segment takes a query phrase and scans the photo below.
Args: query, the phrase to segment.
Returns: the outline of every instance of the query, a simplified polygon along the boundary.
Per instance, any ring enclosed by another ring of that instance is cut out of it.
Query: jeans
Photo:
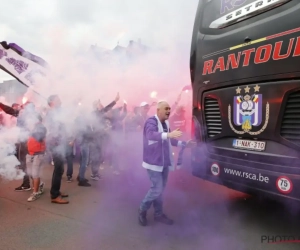
[[[72,177],[73,173],[73,157],[74,159],[73,150],[73,146],[67,145],[66,150],[66,155],[67,171],[67,176]]]
[[[54,169],[52,179],[52,183],[50,192],[51,196],[51,199],[56,199],[60,194],[60,190],[62,177],[64,172],[64,157],[63,155],[56,152],[53,152],[52,154],[54,165]]]
[[[112,131],[111,141],[112,145],[111,151],[112,153],[112,167],[114,171],[119,171],[120,169],[120,163],[124,161],[123,153],[124,147],[123,149],[124,142],[124,138],[125,138],[122,131]]]
[[[80,151],[81,155],[80,159],[79,176],[79,181],[84,181],[85,179],[85,172],[88,164],[89,158],[89,143],[88,143],[85,142],[80,145]]]
[[[97,140],[90,144],[90,163],[91,167],[92,175],[99,175],[99,168],[102,162],[103,162],[102,145],[101,141]]]
[[[159,172],[151,170],[147,170],[149,178],[152,183],[152,185],[150,189],[142,202],[140,206],[140,210],[144,212],[146,212],[151,206],[153,202],[154,211],[154,215],[155,217],[160,216],[163,214],[163,204],[162,195],[164,190],[166,186],[167,181],[169,172],[169,168],[165,167],[162,172]]]

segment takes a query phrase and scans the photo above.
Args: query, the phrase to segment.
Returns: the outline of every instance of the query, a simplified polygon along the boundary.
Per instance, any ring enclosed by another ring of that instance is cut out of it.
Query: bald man
[[[168,120],[170,115],[171,108],[167,102],[163,101],[157,104],[157,113],[155,116],[148,118],[144,126],[143,139],[143,162],[142,166],[146,169],[152,185],[144,199],[140,205],[139,212],[139,221],[140,225],[145,226],[147,225],[147,212],[153,203],[154,211],[154,220],[169,225],[173,225],[173,220],[169,219],[163,212],[163,204],[162,195],[166,185],[170,168],[174,168],[174,163],[172,158],[171,147],[172,146],[186,147],[192,145],[192,142],[183,142],[176,139],[180,137],[182,133],[179,129],[172,131],[170,129]]]

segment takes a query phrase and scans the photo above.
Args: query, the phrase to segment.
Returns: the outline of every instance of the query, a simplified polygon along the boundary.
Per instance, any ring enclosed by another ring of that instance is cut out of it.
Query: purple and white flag
[[[35,90],[35,85],[37,84],[36,79],[41,79],[40,77],[46,78],[49,74],[49,68],[47,63],[41,58],[30,53],[30,52],[26,51],[16,44],[14,43],[7,44],[6,42],[0,42],[0,68],[2,69],[14,77],[19,81],[25,85]]]

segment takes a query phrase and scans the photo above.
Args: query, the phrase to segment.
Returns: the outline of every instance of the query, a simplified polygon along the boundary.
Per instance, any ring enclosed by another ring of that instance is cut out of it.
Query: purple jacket
[[[171,149],[172,146],[179,146],[184,145],[184,142],[179,141],[175,139],[170,139],[167,137],[167,133],[163,132],[163,127],[157,116],[155,116],[148,118],[144,125],[143,140],[143,162],[142,166],[147,169],[155,171],[162,172],[164,163],[163,144],[163,140],[169,140],[169,147],[171,164],[173,164],[169,167],[174,169],[174,165],[173,156]],[[169,126],[169,122],[166,121],[169,133],[171,131]]]

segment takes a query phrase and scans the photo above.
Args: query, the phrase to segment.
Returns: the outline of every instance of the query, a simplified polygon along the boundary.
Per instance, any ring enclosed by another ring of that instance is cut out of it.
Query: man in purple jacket
[[[155,116],[148,118],[144,126],[143,139],[143,162],[142,166],[147,170],[152,185],[144,199],[140,205],[139,212],[139,223],[143,226],[147,226],[147,211],[153,203],[154,211],[154,220],[169,225],[173,224],[173,220],[169,219],[163,212],[163,207],[162,194],[166,185],[170,168],[174,168],[174,164],[172,156],[171,146],[187,147],[193,144],[190,140],[188,143],[174,139],[181,136],[182,132],[178,129],[171,132],[168,120],[171,108],[167,102],[159,102],[157,108],[157,113]]]

